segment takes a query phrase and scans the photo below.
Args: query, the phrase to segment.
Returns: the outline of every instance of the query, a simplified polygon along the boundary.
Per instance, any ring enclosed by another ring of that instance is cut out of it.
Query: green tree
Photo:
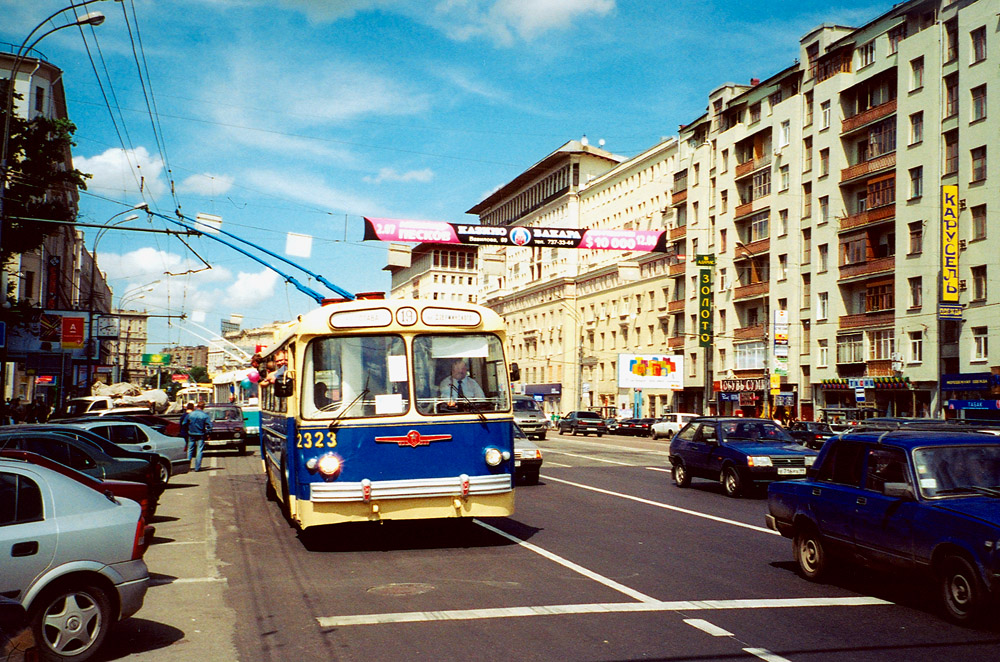
[[[0,246],[0,264],[6,264],[13,255],[31,251],[39,247],[46,236],[56,232],[58,225],[30,220],[43,219],[69,222],[76,221],[77,203],[80,190],[86,190],[86,180],[92,176],[64,166],[71,160],[71,149],[75,144],[72,139],[77,127],[68,119],[53,119],[39,116],[29,121],[14,114],[10,119],[10,130],[7,145],[7,184],[3,204],[2,246]],[[5,119],[5,108],[0,108],[0,127]],[[0,90],[6,91],[5,84]]]
[[[200,366],[194,366],[187,371],[192,380],[198,383],[209,383],[210,381],[207,368]]]

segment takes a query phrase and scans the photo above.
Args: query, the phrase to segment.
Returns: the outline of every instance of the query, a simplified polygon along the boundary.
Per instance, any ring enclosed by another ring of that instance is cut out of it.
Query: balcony
[[[682,261],[675,264],[669,265],[668,270],[668,276],[683,276],[685,273],[686,261]]]
[[[742,286],[735,288],[733,298],[736,300],[753,298],[765,296],[769,293],[769,281],[765,281]]]
[[[839,316],[839,329],[851,329],[871,327],[893,326],[895,317],[893,311],[881,311],[851,315]]]
[[[895,218],[895,202],[882,206],[849,216],[840,219],[840,231],[852,229],[871,224],[893,219]]]
[[[735,170],[735,178],[738,179],[750,174],[764,167],[771,165],[772,159],[771,155],[769,153],[768,155],[753,159],[737,164]]]
[[[861,263],[845,265],[839,267],[839,281],[850,279],[875,275],[894,271],[895,267],[895,256],[891,256],[866,261]]]
[[[671,241],[676,240],[682,238],[686,236],[687,228],[686,224],[683,226],[674,227],[669,230],[669,238]]]
[[[751,244],[742,244],[736,246],[734,260],[751,259],[759,256],[770,251],[770,239],[767,237],[750,243]]]
[[[761,324],[749,326],[734,329],[734,341],[761,340],[765,339],[766,331],[765,325]]]
[[[890,377],[896,374],[892,368],[892,360],[868,360],[866,367],[866,376],[871,377]]]
[[[734,210],[734,220],[738,220],[742,217],[768,208],[769,204],[769,194],[768,194],[746,203],[736,206]]]
[[[672,336],[667,339],[667,344],[670,349],[674,349],[683,348],[685,344],[685,336],[681,335],[682,336]]]
[[[896,112],[897,108],[897,100],[894,99],[890,101],[857,114],[842,121],[842,134],[852,131]]]
[[[688,192],[686,188],[680,191],[672,192],[671,197],[671,205],[677,205],[686,201],[688,196]]]
[[[896,153],[892,152],[874,158],[847,168],[842,169],[840,183],[842,184],[849,181],[895,167],[896,163]]]
[[[678,300],[673,300],[668,303],[668,313],[672,313],[671,314],[684,311],[686,302],[683,298]]]

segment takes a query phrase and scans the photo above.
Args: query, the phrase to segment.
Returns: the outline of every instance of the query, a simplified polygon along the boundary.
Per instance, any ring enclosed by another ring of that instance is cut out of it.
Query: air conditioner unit
[[[959,249],[963,251],[967,249],[967,240],[965,239],[960,239],[959,242]]]
[[[967,280],[963,279],[959,281],[959,291],[966,291],[967,289]]]

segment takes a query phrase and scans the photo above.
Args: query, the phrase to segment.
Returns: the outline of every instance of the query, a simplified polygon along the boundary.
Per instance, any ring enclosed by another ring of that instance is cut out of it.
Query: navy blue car
[[[806,480],[772,484],[769,488],[767,526],[794,540],[793,552],[801,574],[812,581],[824,578],[834,559],[851,559],[878,568],[919,573],[935,580],[946,617],[962,624],[972,624],[990,611],[1000,590],[1000,435],[973,431],[905,430],[853,433],[829,439]]]
[[[760,419],[736,417],[699,417],[689,422],[671,441],[669,453],[675,485],[686,488],[694,477],[719,481],[728,496],[737,497],[754,486],[791,478],[803,478],[818,454],[801,445],[780,425],[769,419]]]

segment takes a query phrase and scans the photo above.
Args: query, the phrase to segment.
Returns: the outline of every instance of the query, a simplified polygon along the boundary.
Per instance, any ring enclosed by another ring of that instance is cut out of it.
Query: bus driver
[[[468,376],[469,369],[467,360],[463,358],[457,358],[451,365],[451,374],[439,384],[439,396],[453,402],[456,398],[475,399],[484,399],[485,395],[481,387],[473,378]]]

